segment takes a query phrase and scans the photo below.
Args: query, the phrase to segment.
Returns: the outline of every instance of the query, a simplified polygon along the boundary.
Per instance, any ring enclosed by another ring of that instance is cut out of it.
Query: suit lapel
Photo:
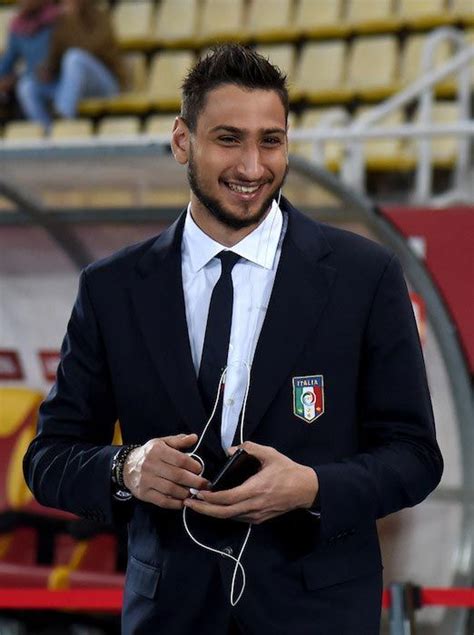
[[[245,438],[249,438],[271,403],[284,381],[289,381],[288,377],[298,358],[302,353],[311,334],[315,331],[318,321],[329,298],[331,287],[336,275],[336,270],[320,261],[332,251],[318,224],[315,224],[289,205],[287,201],[283,201],[282,208],[288,212],[288,226],[282,249],[281,256],[266,316],[255,352],[252,368],[249,394],[244,425]],[[287,405],[290,413],[291,404]]]
[[[174,224],[159,236],[151,248],[142,258],[138,264],[138,275],[132,293],[137,319],[153,361],[170,398],[188,429],[200,436],[207,419],[199,391],[190,347],[182,282],[181,263],[181,242],[185,217],[185,211]],[[222,454],[222,448],[217,434],[211,425],[205,436],[205,446],[216,454]]]

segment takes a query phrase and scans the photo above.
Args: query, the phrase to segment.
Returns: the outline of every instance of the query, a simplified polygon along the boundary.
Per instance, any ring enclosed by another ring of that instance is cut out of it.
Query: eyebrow
[[[224,125],[220,124],[212,128],[209,132],[212,133],[219,131],[227,132],[240,135],[244,135],[248,133],[248,131],[244,129],[239,128],[232,126]],[[259,131],[262,135],[275,134],[275,133],[286,134],[286,129],[275,127],[276,128],[262,129]]]

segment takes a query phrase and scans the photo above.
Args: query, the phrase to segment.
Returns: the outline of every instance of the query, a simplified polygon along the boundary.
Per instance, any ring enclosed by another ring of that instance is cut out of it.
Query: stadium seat
[[[458,153],[458,138],[454,136],[441,136],[432,138],[432,165],[437,168],[450,169],[455,165]],[[457,103],[448,101],[438,101],[433,104],[431,119],[432,123],[453,123],[459,120]],[[419,121],[419,112],[415,117],[415,121]],[[416,142],[413,141],[411,147],[416,147]]]
[[[201,16],[198,41],[201,46],[212,44],[222,40],[244,42],[247,38],[243,27],[244,21],[244,5],[243,0],[204,0],[204,4],[201,11]]]
[[[342,125],[347,118],[346,112],[343,108],[337,107],[338,108],[320,109],[306,109],[296,127],[298,129],[313,128],[336,127]],[[343,147],[341,143],[336,141],[330,141],[323,144],[322,148],[324,165],[330,170],[335,171],[339,169],[342,161],[342,151]],[[314,160],[314,144],[309,141],[297,141],[291,143],[291,151],[310,160]]]
[[[158,8],[152,36],[155,45],[169,47],[190,47],[194,46],[198,15],[198,4],[197,0],[163,0]]]
[[[55,550],[53,562],[49,565],[4,560],[0,561],[0,586],[12,586],[39,587],[53,589],[60,589],[82,587],[123,587],[124,575],[116,571],[117,555],[116,538],[112,535],[103,534],[89,540],[75,540],[71,537],[65,535],[57,537],[58,548]],[[21,553],[21,542],[15,553]],[[24,545],[25,536],[22,537]]]
[[[153,23],[153,18],[154,4],[149,0],[135,0],[131,2],[128,0],[123,0],[116,5],[113,14],[113,22],[120,45],[124,48],[135,48],[146,49],[152,44],[151,33],[151,27]]]
[[[43,129],[38,123],[27,121],[14,121],[5,125],[3,137],[5,141],[21,141],[38,140],[44,138],[45,134]]]
[[[414,81],[422,75],[422,58],[423,50],[428,36],[421,34],[415,34],[407,38],[403,47],[400,60],[400,81],[402,86],[406,86]],[[451,54],[451,49],[450,45],[446,40],[438,44],[435,53],[433,68],[437,68],[447,61]],[[454,80],[448,78],[436,87],[436,94],[440,96],[454,96],[456,89]]]
[[[470,0],[452,0],[451,10],[454,20],[461,20],[464,24],[469,25],[474,25],[474,3]]]
[[[50,132],[50,139],[79,139],[92,137],[93,129],[92,122],[88,119],[76,119],[74,120],[63,120],[55,121]]]
[[[294,34],[294,30],[290,26],[292,18],[292,7],[293,3],[289,0],[253,0],[249,9],[247,28],[250,38],[262,42],[289,41]]]
[[[343,2],[340,0],[300,0],[299,4],[297,5],[293,28],[296,34],[306,37],[341,37],[348,33],[348,27],[343,20]]]
[[[97,136],[100,138],[119,138],[124,136],[137,135],[140,131],[140,120],[134,116],[125,116],[121,117],[104,117],[100,122],[98,126]]]
[[[342,41],[320,42],[306,44],[301,52],[300,59],[295,71],[293,87],[290,87],[290,96],[291,100],[305,99],[311,103],[335,103],[349,101],[353,93],[345,85],[346,44]]]
[[[397,77],[398,73],[398,46],[396,37],[389,35],[361,37],[355,39],[349,52],[348,67],[348,85],[351,90],[364,100],[372,101],[384,99],[396,91],[398,87]]]
[[[166,51],[159,53],[153,58],[149,76],[148,95],[152,106],[159,109],[166,110],[176,110],[180,108],[181,100],[181,84],[187,72],[194,62],[194,54],[190,51],[182,50],[184,51]]]
[[[0,387],[0,513],[10,510],[16,510],[22,508],[31,498],[29,491],[23,478],[22,467],[22,459],[28,445],[34,435],[38,409],[43,397],[40,392],[18,387]]]
[[[296,55],[294,46],[290,44],[277,44],[273,45],[260,45],[256,47],[256,50],[265,57],[269,59],[271,63],[277,66],[280,70],[286,74],[289,84],[291,84],[293,80],[294,67],[295,63]]]
[[[8,37],[10,23],[13,17],[16,12],[16,8],[4,7],[0,9],[0,53],[5,50],[6,45]]]
[[[347,23],[350,28],[358,33],[383,33],[395,31],[400,28],[400,20],[394,15],[394,0],[377,0],[377,2],[371,2],[367,0],[349,0],[347,7]]]
[[[403,139],[392,138],[376,139],[371,139],[364,142],[364,159],[367,170],[388,171],[403,171],[414,168],[415,158]],[[404,124],[404,115],[402,111],[398,110],[388,115],[374,125],[374,127],[392,127]],[[370,107],[361,107],[356,111],[355,120],[359,119],[373,109]]]
[[[400,19],[409,29],[428,29],[451,23],[453,20],[452,15],[448,12],[448,8],[446,0],[399,0],[398,13]]]
[[[174,122],[179,113],[176,113],[171,115],[153,115],[148,118],[145,124],[144,132],[149,135],[158,134],[164,134],[171,135],[172,127],[173,129]]]
[[[84,115],[94,116],[100,114],[120,114],[135,113],[139,114],[146,111],[149,105],[146,95],[146,90],[148,78],[147,73],[145,57],[142,53],[128,53],[124,58],[125,65],[127,76],[127,90],[114,97],[110,98],[88,99],[81,101],[80,108],[80,113]]]

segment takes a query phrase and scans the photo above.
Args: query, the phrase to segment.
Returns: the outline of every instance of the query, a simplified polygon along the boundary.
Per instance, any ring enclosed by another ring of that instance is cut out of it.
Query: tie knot
[[[221,275],[228,275],[232,270],[234,266],[240,258],[239,254],[229,251],[222,251],[216,256],[221,260],[222,266],[222,270]]]

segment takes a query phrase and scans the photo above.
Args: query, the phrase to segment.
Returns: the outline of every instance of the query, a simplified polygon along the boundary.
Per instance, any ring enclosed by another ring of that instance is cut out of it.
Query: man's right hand
[[[142,501],[149,502],[166,509],[182,509],[184,500],[190,496],[189,488],[193,488],[197,490],[207,489],[208,481],[200,476],[201,464],[186,454],[186,450],[190,450],[197,442],[198,438],[196,434],[185,435],[180,434],[160,438],[152,439],[142,446],[133,450],[128,456],[125,463],[123,475],[124,483],[134,496]]]

